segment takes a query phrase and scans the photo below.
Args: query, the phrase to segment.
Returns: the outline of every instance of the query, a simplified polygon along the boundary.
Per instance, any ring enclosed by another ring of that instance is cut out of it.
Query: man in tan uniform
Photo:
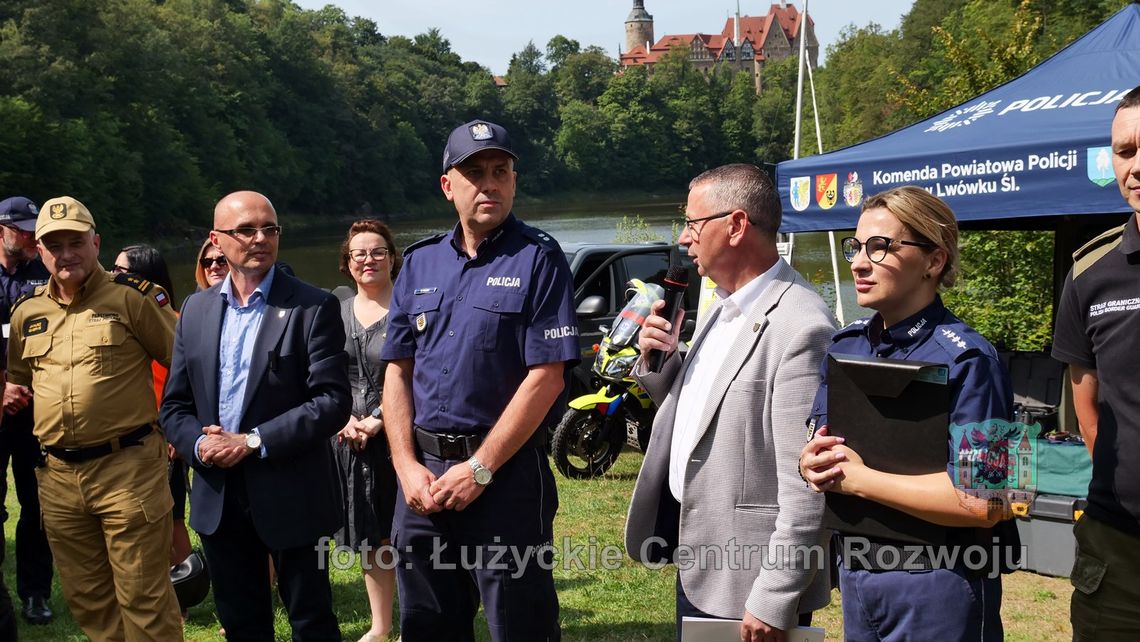
[[[12,310],[8,366],[8,381],[33,388],[35,433],[47,455],[45,464],[37,471],[45,528],[59,571],[63,592],[76,622],[93,641],[182,640],[178,605],[169,577],[172,501],[166,477],[167,457],[164,436],[158,431],[152,389],[151,360],[170,366],[175,320],[167,293],[159,286],[128,275],[111,276],[98,264],[99,237],[89,210],[73,198],[60,196],[43,204],[35,228],[41,257],[51,276],[49,282],[17,301]]]

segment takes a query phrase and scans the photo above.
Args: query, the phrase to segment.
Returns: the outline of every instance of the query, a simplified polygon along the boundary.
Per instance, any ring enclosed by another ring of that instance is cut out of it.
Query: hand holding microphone
[[[669,354],[676,349],[680,327],[684,312],[684,298],[688,283],[688,274],[680,260],[679,252],[675,246],[670,254],[670,265],[663,282],[664,298],[653,306],[653,315],[647,318],[640,335],[639,344],[646,359],[646,366],[650,372],[659,372]]]

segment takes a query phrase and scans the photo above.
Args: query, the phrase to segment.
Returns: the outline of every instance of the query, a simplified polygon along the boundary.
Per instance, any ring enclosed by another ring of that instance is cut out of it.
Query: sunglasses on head
[[[227,267],[228,263],[226,258],[223,254],[213,258],[206,257],[199,259],[200,266],[204,269],[210,269],[215,263],[220,267]]]

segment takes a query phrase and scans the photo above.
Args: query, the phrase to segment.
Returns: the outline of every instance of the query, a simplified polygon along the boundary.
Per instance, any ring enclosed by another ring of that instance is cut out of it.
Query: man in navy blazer
[[[281,599],[288,612],[294,640],[340,640],[325,558],[318,553],[318,541],[338,529],[340,497],[333,480],[328,439],[346,423],[351,407],[343,326],[336,298],[275,268],[280,230],[272,203],[260,193],[238,192],[223,198],[216,207],[211,242],[225,254],[231,270],[225,281],[186,299],[176,333],[173,357],[162,406],[161,421],[171,443],[195,469],[191,492],[190,524],[200,535],[210,572],[218,616],[229,640],[274,640],[273,612],[267,555],[272,557]]]

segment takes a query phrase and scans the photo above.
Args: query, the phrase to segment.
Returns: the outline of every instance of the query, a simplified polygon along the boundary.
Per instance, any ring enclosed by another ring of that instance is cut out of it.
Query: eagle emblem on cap
[[[49,215],[51,219],[57,220],[66,218],[67,214],[67,207],[65,203],[55,203],[51,205]]]
[[[485,123],[476,123],[470,127],[470,132],[473,140],[479,141],[492,139],[493,134],[489,125]]]

